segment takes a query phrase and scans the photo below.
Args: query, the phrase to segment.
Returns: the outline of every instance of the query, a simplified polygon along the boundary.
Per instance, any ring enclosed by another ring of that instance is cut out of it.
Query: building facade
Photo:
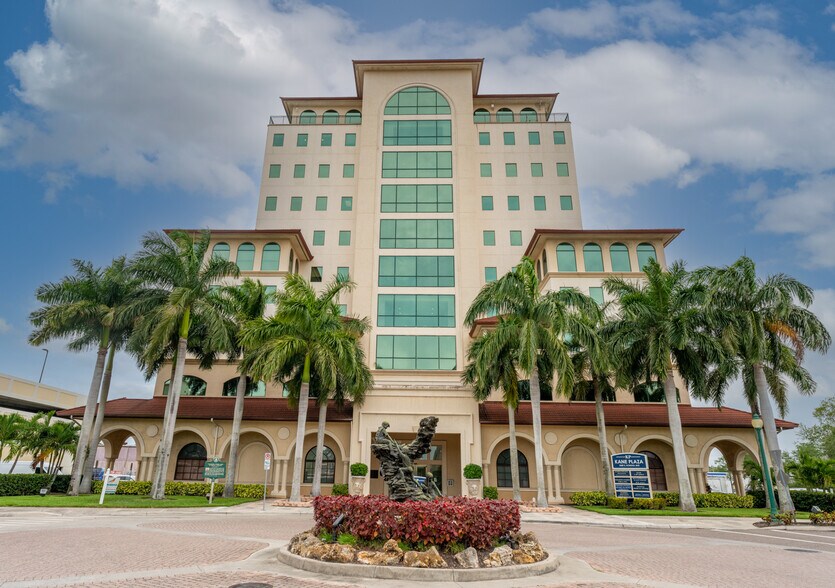
[[[284,277],[294,271],[322,285],[336,275],[348,275],[358,286],[339,301],[346,314],[369,318],[374,326],[362,341],[376,381],[363,406],[329,407],[323,485],[347,482],[350,462],[370,464],[365,492],[385,492],[369,447],[374,433],[385,419],[394,438],[411,439],[422,416],[437,415],[439,423],[432,450],[416,466],[433,473],[447,495],[464,494],[462,467],[470,462],[483,465],[486,485],[499,486],[500,496],[510,496],[507,414],[498,395],[479,405],[460,380],[469,342],[492,322],[487,317],[470,330],[462,325],[467,308],[481,287],[511,269],[524,254],[535,260],[543,292],[572,286],[604,303],[601,280],[610,274],[641,280],[643,266],[651,257],[666,265],[665,247],[682,232],[678,229],[584,230],[569,114],[553,112],[557,94],[479,94],[483,60],[434,60],[430,61],[355,61],[356,96],[282,98],[285,114],[269,120],[255,229],[213,231],[211,253],[237,262],[243,277],[258,278],[269,290],[281,289]],[[524,499],[532,498],[541,482],[551,502],[563,502],[575,491],[603,488],[593,402],[549,400],[542,403],[545,480],[536,480],[529,402],[522,402],[516,417]],[[172,479],[202,479],[201,459],[227,455],[237,366],[225,362],[206,372],[188,360],[169,474]],[[276,496],[289,494],[297,419],[278,384],[255,382],[246,401],[237,480],[262,483],[264,452],[275,457],[270,483]],[[653,390],[635,396],[623,390],[605,403],[609,452],[640,451],[649,454],[655,490],[675,490],[677,486],[665,406]],[[757,455],[749,412],[692,407],[685,386],[678,383],[690,479],[696,491],[704,490],[711,449],[718,448],[726,458],[738,491],[742,492],[741,465],[744,455]],[[151,478],[160,432],[170,369],[161,369],[152,400],[122,399],[108,402],[104,435],[117,448],[129,435],[137,441],[140,480]],[[317,410],[308,410],[303,494],[311,484]]]

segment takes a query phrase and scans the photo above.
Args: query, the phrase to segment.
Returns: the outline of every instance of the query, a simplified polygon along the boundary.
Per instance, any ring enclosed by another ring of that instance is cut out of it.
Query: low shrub
[[[650,498],[652,499],[640,498],[634,499],[632,504],[628,506],[627,498],[613,497],[609,496],[606,505],[607,507],[617,509],[648,510],[663,510],[666,506],[666,501],[662,498]]]
[[[491,486],[484,486],[483,488],[482,495],[484,499],[488,499],[497,500],[498,498],[498,491],[497,487]]]
[[[363,463],[354,463],[350,465],[350,471],[352,476],[363,476],[367,475],[369,469],[367,465]]]
[[[678,492],[654,492],[653,495],[654,498],[663,498],[669,507],[675,507],[679,506],[680,500],[680,496]]]
[[[314,515],[317,530],[331,530],[332,523],[341,514],[345,515],[339,531],[352,534],[365,541],[383,538],[413,543],[441,546],[456,542],[484,550],[505,534],[518,531],[520,524],[519,506],[511,500],[482,500],[463,497],[448,497],[426,502],[420,501],[395,502],[383,496],[370,495],[366,496],[320,496],[313,499]]]
[[[829,512],[835,510],[835,494],[816,491],[791,490],[790,493],[794,506],[797,511],[810,512],[812,506],[818,506],[821,510]],[[763,508],[767,507],[766,491],[758,490],[756,491],[749,491],[748,495],[753,497],[755,508]]]
[[[811,513],[809,519],[810,517],[810,522],[814,525],[835,525],[835,511],[829,512]]]
[[[744,496],[740,496],[735,494],[715,493],[708,493],[704,494],[694,494],[694,500],[697,508],[754,508],[754,498],[748,495]]]
[[[49,474],[0,474],[0,496],[10,496],[35,495],[39,494],[40,490],[48,485],[52,476]],[[57,475],[50,491],[54,493],[65,493],[68,491],[70,475]]]
[[[348,484],[333,484],[331,491],[331,496],[345,496],[349,495],[349,491]]]
[[[470,463],[465,466],[463,470],[464,479],[473,480],[481,479],[483,475],[482,467],[474,463]]]
[[[608,497],[606,493],[602,491],[582,491],[573,493],[570,498],[571,502],[575,505],[582,506],[603,506],[607,504],[607,499]]]
[[[170,496],[204,496],[210,492],[211,484],[203,482],[174,482],[168,481],[165,486],[165,495]],[[123,495],[151,495],[151,481],[120,481],[117,487],[116,494]],[[235,497],[242,498],[261,498],[263,494],[263,486],[259,484],[235,484]],[[93,493],[100,493],[102,488],[102,481],[93,481]],[[215,483],[215,495],[222,493],[223,485]]]

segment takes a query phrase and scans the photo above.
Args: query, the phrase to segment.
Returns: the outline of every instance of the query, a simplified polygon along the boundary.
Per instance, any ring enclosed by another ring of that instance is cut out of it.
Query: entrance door
[[[431,473],[435,482],[442,494],[446,495],[444,474],[445,468],[445,460],[446,454],[444,441],[438,441],[432,443],[428,452],[415,461],[415,466],[416,474],[420,476],[426,476],[427,473]]]

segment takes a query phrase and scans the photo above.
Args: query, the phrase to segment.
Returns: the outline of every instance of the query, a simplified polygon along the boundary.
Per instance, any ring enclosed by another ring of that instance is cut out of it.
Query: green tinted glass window
[[[345,116],[345,124],[360,124],[362,115],[360,111],[353,109],[347,112]]]
[[[379,294],[378,299],[378,306],[377,325],[383,327],[455,327],[454,295],[447,295]]]
[[[264,286],[264,292],[267,299],[267,303],[275,303],[275,297],[277,290],[277,286],[272,285]]]
[[[489,112],[485,109],[475,109],[473,117],[475,123],[490,123],[490,116]]]
[[[597,304],[602,306],[604,303],[604,291],[602,287],[589,287],[589,295]]]
[[[543,168],[542,163],[531,163],[531,177],[543,177]]]
[[[610,246],[610,255],[613,272],[631,272],[631,263],[627,246],[621,243],[615,243]]]
[[[350,246],[351,242],[351,231],[347,230],[340,230],[339,235],[338,242],[340,246]]]
[[[290,198],[290,211],[302,211],[302,197],[298,196],[295,196]]]
[[[556,163],[557,173],[557,177],[569,177],[569,168],[568,163]]]
[[[522,246],[522,232],[519,230],[510,230],[510,246]]]
[[[573,203],[571,195],[560,195],[560,210],[573,210]]]
[[[534,210],[537,211],[542,211],[546,210],[546,197],[541,195],[533,196]]]
[[[307,147],[308,145],[308,134],[306,133],[299,133],[297,136],[297,147]]]
[[[488,246],[495,246],[495,230],[483,230],[483,245]]]
[[[554,144],[560,145],[566,143],[565,135],[565,131],[554,131],[553,135],[554,139]]]
[[[264,271],[278,271],[280,258],[280,246],[276,243],[269,243],[263,247],[260,270]]]
[[[452,212],[453,208],[452,196],[453,192],[451,184],[399,184],[397,185],[382,185],[381,190],[381,212],[399,212],[403,213],[426,212]]]
[[[356,146],[356,133],[346,133],[345,138],[345,146]]]
[[[485,283],[493,282],[497,280],[497,267],[484,267]]]
[[[453,235],[453,221],[449,219],[382,219],[380,226],[380,248],[384,249],[393,248],[403,249],[420,248],[438,249],[443,248],[453,248],[454,244]]]
[[[329,178],[330,172],[330,165],[328,164],[320,164],[318,167],[318,177],[321,178]]]
[[[340,316],[348,316],[348,311],[347,304],[339,304],[339,310]]]
[[[282,133],[277,133],[273,135],[273,144],[271,144],[275,147],[282,147],[284,144],[284,134]]]
[[[277,197],[273,196],[267,196],[265,200],[265,206],[264,211],[276,211],[277,207]]]
[[[520,113],[519,121],[524,122],[537,122],[537,115],[536,111],[531,108],[523,108]]]
[[[322,118],[322,124],[338,124],[339,120],[339,115],[336,111],[332,110],[328,110],[323,113]]]
[[[640,268],[642,272],[644,268],[647,263],[648,263],[650,259],[656,259],[656,253],[655,249],[653,245],[648,243],[642,243],[637,246],[637,253],[639,269]]]
[[[488,132],[479,132],[479,145],[490,145],[490,133]]]
[[[384,122],[383,137],[383,145],[390,146],[441,145],[451,145],[451,120],[389,120]]]
[[[281,164],[272,164],[269,166],[269,170],[268,174],[269,178],[279,178],[281,171]]]
[[[317,196],[315,203],[315,211],[327,211],[328,200],[328,196]]]
[[[510,122],[514,122],[514,114],[510,109],[506,108],[501,108],[497,111],[496,118],[496,122],[502,122],[500,123]]]
[[[387,103],[384,110],[385,115],[443,114],[451,114],[450,106],[446,99],[436,91],[426,87],[414,86],[400,91],[391,97]]]
[[[399,152],[383,152],[382,178],[452,178],[452,154],[448,151],[401,151]]]
[[[315,124],[317,118],[315,112],[311,110],[307,110],[302,112],[298,120],[299,124]]]
[[[318,283],[322,282],[323,276],[323,266],[311,266],[310,283]]]
[[[595,243],[589,243],[583,246],[584,268],[586,272],[603,272],[603,262],[602,251],[599,245]]]
[[[324,246],[325,242],[325,230],[314,230],[313,235],[313,246]]]
[[[212,256],[221,259],[228,261],[230,257],[230,247],[227,243],[221,242],[216,244],[215,244],[212,250]]]
[[[480,177],[492,177],[492,167],[490,163],[480,163]]]
[[[352,211],[353,198],[349,196],[341,197],[341,211]]]
[[[517,172],[517,164],[513,163],[507,163],[505,164],[506,172],[506,177],[517,177],[518,173]]]
[[[343,178],[354,178],[355,168],[354,164],[344,164],[343,167]]]
[[[563,272],[576,272],[577,270],[575,252],[574,248],[571,244],[565,243],[557,245],[557,261],[558,271]]]
[[[337,278],[341,280],[349,280],[350,276],[349,267],[345,266],[339,266],[337,269]]]
[[[494,209],[493,202],[493,196],[487,195],[483,195],[481,198],[481,209],[485,211],[491,211]]]
[[[503,135],[503,139],[504,145],[515,145],[515,133],[513,132],[504,132]]]
[[[323,133],[322,132],[320,145],[323,146],[331,146],[332,144],[332,134],[330,133]]]
[[[296,164],[294,167],[294,178],[304,178],[305,176],[305,164]]]
[[[379,256],[378,286],[403,287],[454,287],[455,283],[454,264],[454,256]]]
[[[529,145],[540,145],[540,136],[539,132],[533,131],[529,131],[528,134],[528,139]]]
[[[375,367],[379,369],[410,370],[456,370],[456,363],[455,336],[417,335],[378,335]]]
[[[252,243],[244,243],[238,246],[236,259],[236,263],[241,271],[252,271],[254,266],[255,248]]]
[[[520,210],[520,201],[518,195],[508,195],[507,198],[508,211],[516,211]]]

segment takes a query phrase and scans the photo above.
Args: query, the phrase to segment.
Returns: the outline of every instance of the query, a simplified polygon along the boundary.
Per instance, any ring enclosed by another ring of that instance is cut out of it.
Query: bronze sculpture
[[[423,484],[414,476],[413,461],[429,451],[438,421],[437,417],[431,416],[421,419],[417,435],[414,441],[407,445],[401,444],[391,438],[387,431],[389,424],[383,421],[376,434],[374,442],[371,446],[371,450],[380,462],[380,471],[389,490],[389,497],[394,501],[417,500],[428,501],[440,496],[441,494],[431,475],[428,473]]]

